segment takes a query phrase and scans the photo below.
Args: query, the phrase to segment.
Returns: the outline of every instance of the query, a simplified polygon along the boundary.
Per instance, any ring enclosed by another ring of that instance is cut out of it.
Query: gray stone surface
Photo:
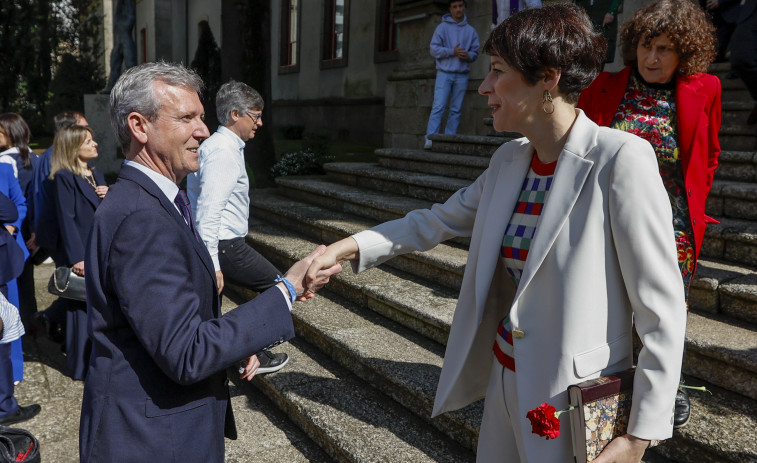
[[[440,343],[446,343],[453,314],[457,299],[457,292],[435,283],[415,281],[406,274],[397,274],[384,266],[372,269],[360,275],[353,274],[349,265],[343,265],[343,272],[333,277],[328,289],[336,292],[355,303],[364,305]],[[280,268],[287,268],[295,261],[305,256],[316,246],[317,242],[301,239],[292,233],[267,224],[254,222],[247,241]]]
[[[269,192],[260,192],[251,199],[257,217],[272,220],[274,215],[279,224],[290,227],[298,226],[301,231],[328,243],[365,229],[359,219],[314,206],[298,204],[285,200]],[[467,251],[443,243],[424,253],[414,252],[391,260],[388,264],[401,270],[457,288],[460,286],[467,256]],[[389,205],[392,198],[373,195],[362,195],[366,200]],[[290,186],[295,182],[302,188],[305,181],[292,180],[287,182]],[[315,192],[329,187],[316,185],[310,192]],[[350,198],[354,201],[359,192],[354,192]],[[338,188],[334,184],[332,192]],[[343,206],[347,202],[342,201]]]
[[[753,399],[757,399],[757,332],[750,328],[744,328],[715,319],[692,313],[688,315],[687,331],[687,350],[684,359],[684,372],[706,380],[732,391],[737,392]]]
[[[291,359],[286,368],[274,375],[263,376],[255,384],[281,408],[323,448],[337,461],[354,462],[394,461],[409,462],[437,461],[442,462],[462,462],[475,460],[472,452],[458,445],[401,406],[342,368],[303,341],[297,340],[283,346]]]

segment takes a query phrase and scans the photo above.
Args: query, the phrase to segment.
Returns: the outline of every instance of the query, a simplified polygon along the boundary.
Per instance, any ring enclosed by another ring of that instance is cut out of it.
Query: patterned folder
[[[570,418],[575,459],[575,463],[592,462],[613,438],[626,433],[630,413],[634,372],[634,367],[611,375],[586,381],[576,385],[571,385],[568,389],[570,405],[576,408],[570,412]]]

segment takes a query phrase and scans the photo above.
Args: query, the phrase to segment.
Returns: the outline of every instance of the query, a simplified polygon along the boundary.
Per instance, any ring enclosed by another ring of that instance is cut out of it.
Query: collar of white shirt
[[[217,132],[229,138],[236,144],[240,151],[240,152],[244,152],[245,143],[239,136],[227,127],[221,125],[218,127]]]
[[[123,164],[136,168],[148,176],[158,187],[173,204],[175,199],[175,198],[179,191],[179,187],[171,180],[159,173],[143,165],[133,161],[127,160]]]

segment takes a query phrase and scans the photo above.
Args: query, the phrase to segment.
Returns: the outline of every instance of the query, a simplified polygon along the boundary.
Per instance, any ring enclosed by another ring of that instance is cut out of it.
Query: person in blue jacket
[[[29,245],[23,244],[31,251],[33,241],[31,220],[33,207],[30,189],[34,169],[38,160],[37,155],[30,149],[29,144],[31,133],[27,124],[18,113],[5,113],[0,115],[0,163],[10,164],[19,184],[29,211],[22,222],[18,232]],[[22,273],[16,280],[18,289],[18,307],[21,313],[21,318],[27,332],[32,328],[33,318],[37,308],[34,286],[33,263],[27,259]]]
[[[10,164],[0,163],[0,221],[3,225],[0,229],[0,293],[3,300],[9,296],[8,283],[12,282],[22,271],[25,257],[23,240],[17,231],[27,212],[21,189]],[[17,336],[5,338],[4,330],[0,328],[0,374],[0,425],[6,426],[30,419],[39,413],[41,407],[35,404],[24,407],[19,405],[14,397],[14,364],[12,360],[12,343],[21,342]],[[9,303],[8,310],[18,310]]]
[[[449,13],[443,16],[442,23],[438,25],[433,35],[430,46],[431,55],[435,58],[437,71],[432,108],[427,127],[424,148],[429,149],[433,146],[428,136],[439,132],[447,103],[449,100],[449,111],[444,134],[455,134],[459,124],[462,104],[467,86],[470,64],[477,59],[480,46],[478,35],[473,27],[468,24],[465,14],[466,2],[462,0],[450,0],[449,5]]]

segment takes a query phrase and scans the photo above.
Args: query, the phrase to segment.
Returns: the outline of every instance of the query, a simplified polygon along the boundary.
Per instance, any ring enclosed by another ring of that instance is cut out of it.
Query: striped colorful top
[[[507,271],[517,287],[520,281],[532,240],[535,234],[539,219],[547,199],[552,183],[557,161],[548,164],[542,163],[535,152],[530,169],[524,181],[520,195],[505,232],[500,252],[500,256],[504,263]],[[503,366],[515,371],[513,355],[512,327],[508,316],[499,323],[493,349],[496,357]]]

